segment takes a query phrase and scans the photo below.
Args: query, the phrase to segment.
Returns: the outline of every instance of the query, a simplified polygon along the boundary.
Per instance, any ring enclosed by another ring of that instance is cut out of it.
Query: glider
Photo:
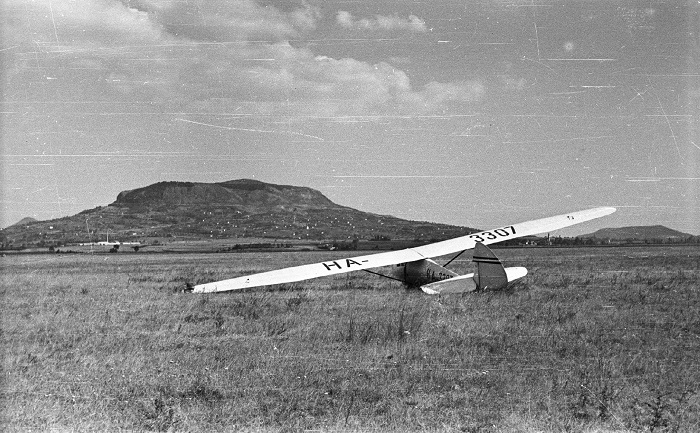
[[[409,286],[420,286],[423,291],[429,294],[461,293],[479,290],[503,288],[510,282],[526,275],[528,271],[522,267],[514,267],[504,268],[501,262],[486,245],[497,243],[512,239],[556,230],[608,215],[616,211],[614,207],[600,207],[516,224],[479,232],[456,238],[412,248],[363,256],[331,260],[323,262],[292,267],[187,287],[189,291],[196,293],[208,293],[230,291],[277,284],[296,282],[321,277],[361,270],[400,281]],[[473,261],[476,265],[476,273],[459,275],[445,267],[462,253],[474,248]],[[458,253],[444,265],[440,265],[431,258]],[[368,269],[391,266],[390,276],[370,271]]]

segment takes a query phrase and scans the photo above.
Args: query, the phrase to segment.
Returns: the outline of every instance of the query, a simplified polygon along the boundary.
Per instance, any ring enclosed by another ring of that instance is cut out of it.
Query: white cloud
[[[297,28],[303,31],[310,31],[315,29],[318,21],[321,17],[320,9],[305,2],[304,2],[302,7],[292,11],[289,15],[291,20]]]
[[[291,20],[289,15],[273,7],[263,7],[253,0],[210,0],[202,2],[176,2],[156,0],[143,0],[140,5],[145,10],[149,11],[152,19],[162,26],[167,32],[179,38],[185,38],[198,41],[221,42],[229,42],[251,40],[265,40],[278,41],[298,36],[298,30],[294,25],[303,22],[300,27],[309,27],[311,23],[303,20],[297,15],[297,21]],[[298,12],[294,11],[292,15]]]
[[[84,0],[43,2],[28,2],[21,0],[5,0],[2,16],[3,37],[8,41],[19,44],[50,44],[69,47],[123,44],[147,44],[164,38],[159,25],[149,20],[148,14],[117,1],[106,1]]]
[[[351,13],[346,11],[339,11],[337,14],[336,19],[337,23],[343,27],[348,28],[353,28],[354,26],[353,18]]]
[[[350,58],[336,59],[323,56],[312,57],[312,53],[307,50],[296,49],[284,44],[278,44],[274,50],[286,53],[285,60],[272,67],[261,67],[257,69],[250,85],[258,95],[266,94],[273,95],[286,101],[331,101],[323,105],[323,112],[319,115],[349,115],[414,114],[422,114],[445,109],[452,103],[466,103],[478,101],[483,96],[484,88],[480,83],[472,82],[445,83],[433,82],[427,83],[421,91],[413,89],[409,78],[405,72],[385,62],[373,64]],[[312,115],[309,111],[310,106],[305,108],[305,114]],[[291,105],[279,106],[281,110]],[[284,58],[276,54],[275,58]],[[269,50],[265,55],[272,55]]]
[[[290,44],[287,40],[313,30],[320,16],[318,10],[304,3],[285,12],[270,5],[263,6],[252,0],[193,2],[175,2],[151,0],[131,1],[126,5],[118,1],[99,0],[53,1],[54,21],[47,2],[32,3],[31,16],[23,16],[26,10],[19,0],[13,0],[15,5],[10,18],[12,37],[23,40],[28,52],[35,50],[32,38],[54,44],[57,34],[65,59],[59,53],[41,66],[61,68],[63,94],[78,99],[111,98],[144,102],[153,101],[195,109],[200,112],[227,110],[227,102],[245,100],[258,112],[286,115],[303,114],[311,116],[398,114],[427,113],[444,109],[452,104],[468,103],[479,100],[483,93],[483,85],[468,82],[450,83],[431,82],[419,89],[414,89],[406,72],[387,62],[370,63],[350,58],[338,59],[316,55],[310,48]],[[416,17],[405,19],[377,16],[373,21],[354,20],[350,14],[338,16],[352,23],[379,29],[425,29],[425,23]],[[90,64],[93,80],[74,72],[76,66]],[[23,72],[19,68],[13,84],[21,83]],[[25,56],[29,61],[36,56]]]
[[[410,15],[407,19],[396,16],[387,16],[377,15],[372,19],[363,18],[361,19],[355,19],[350,12],[344,11],[339,11],[336,16],[336,22],[342,27],[349,29],[377,31],[377,30],[392,31],[427,32],[427,28],[424,21],[414,15]]]

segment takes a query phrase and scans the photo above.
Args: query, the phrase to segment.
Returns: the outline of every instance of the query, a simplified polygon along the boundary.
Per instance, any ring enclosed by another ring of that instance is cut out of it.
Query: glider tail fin
[[[473,262],[476,263],[476,272],[424,285],[420,287],[424,292],[433,295],[463,293],[479,290],[496,290],[504,288],[510,282],[523,277],[527,274],[527,269],[523,267],[512,267],[504,268],[501,262],[490,249],[481,243],[477,243],[474,251]]]
[[[505,287],[509,281],[509,277],[501,262],[493,252],[482,243],[477,241],[473,256],[473,261],[476,265],[476,271],[473,278],[476,283],[478,290],[497,290]]]

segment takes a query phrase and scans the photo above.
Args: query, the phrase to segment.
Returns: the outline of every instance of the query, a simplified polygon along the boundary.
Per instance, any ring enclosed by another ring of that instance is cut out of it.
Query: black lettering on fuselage
[[[356,265],[361,266],[361,264],[351,259],[346,259],[346,267],[350,267],[352,265]]]
[[[393,274],[395,278],[403,281],[409,286],[418,286],[455,277],[458,275],[430,260],[419,260],[413,262],[403,263],[402,266],[395,268]]]
[[[435,272],[435,271],[431,269],[427,269],[426,272],[426,278],[427,278],[429,282],[441,281],[446,279],[453,278],[453,275],[448,274],[443,272]]]
[[[437,272],[434,270],[429,268],[427,269],[426,270],[426,277],[428,282],[433,282],[453,278],[454,276],[447,273],[441,272]]]

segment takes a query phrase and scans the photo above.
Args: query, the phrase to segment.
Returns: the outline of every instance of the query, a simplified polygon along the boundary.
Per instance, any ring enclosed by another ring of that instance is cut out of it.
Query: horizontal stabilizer
[[[453,294],[471,292],[477,290],[477,286],[473,278],[474,273],[455,277],[448,279],[435,282],[421,286],[421,288],[425,293],[433,295],[449,294]]]
[[[508,282],[511,282],[515,280],[523,277],[527,275],[527,269],[524,267],[508,267],[510,268],[505,268],[505,270],[508,280]]]
[[[431,295],[454,294],[472,292],[477,290],[477,285],[474,279],[474,273],[468,274],[440,281],[435,282],[421,286],[421,289],[426,293]],[[527,275],[527,269],[523,267],[510,267],[504,269],[509,283],[510,282],[523,277]]]

